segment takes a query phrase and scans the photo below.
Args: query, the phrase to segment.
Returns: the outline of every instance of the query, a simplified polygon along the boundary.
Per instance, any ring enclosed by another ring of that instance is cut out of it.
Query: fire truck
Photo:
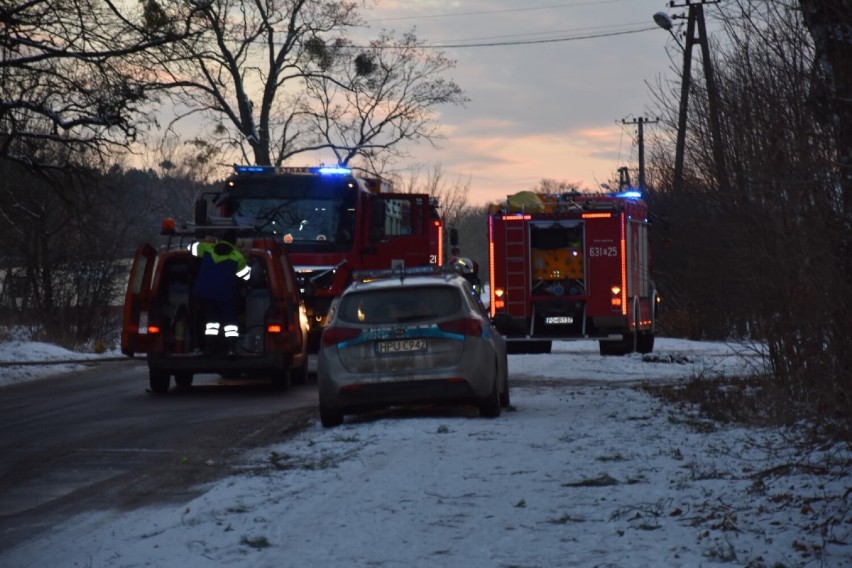
[[[648,208],[638,192],[627,191],[616,194],[593,195],[574,192],[559,194],[541,194],[522,192],[509,196],[505,202],[491,207],[488,222],[489,253],[490,315],[497,329],[505,335],[511,352],[550,353],[553,340],[598,339],[601,355],[621,355],[633,352],[649,353],[654,345],[657,297],[651,271]]]
[[[253,234],[283,244],[294,267],[305,304],[309,323],[309,352],[316,352],[332,303],[351,282],[354,271],[444,265],[445,232],[437,201],[427,194],[393,193],[387,183],[379,179],[355,176],[349,168],[333,167],[300,168],[256,166],[235,166],[235,174],[226,180],[223,190],[205,196],[196,206],[195,224],[204,225],[223,220],[232,221],[242,228],[250,228]],[[218,215],[218,219],[211,219],[211,211]]]

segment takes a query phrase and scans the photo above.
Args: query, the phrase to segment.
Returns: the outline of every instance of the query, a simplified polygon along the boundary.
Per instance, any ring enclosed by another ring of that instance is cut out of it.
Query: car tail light
[[[479,319],[473,318],[466,318],[439,323],[438,328],[446,332],[472,336],[482,336],[482,323]]]
[[[328,347],[350,340],[357,338],[361,333],[360,329],[345,327],[329,327],[324,330],[321,341],[323,347]]]

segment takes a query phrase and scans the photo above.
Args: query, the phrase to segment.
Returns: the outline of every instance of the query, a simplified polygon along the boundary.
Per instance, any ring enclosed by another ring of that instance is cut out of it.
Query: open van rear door
[[[156,257],[156,250],[148,244],[142,244],[138,248],[133,260],[125,298],[121,336],[121,350],[123,354],[132,357],[136,352],[147,353],[151,337],[147,334],[148,312],[150,304],[151,283]]]

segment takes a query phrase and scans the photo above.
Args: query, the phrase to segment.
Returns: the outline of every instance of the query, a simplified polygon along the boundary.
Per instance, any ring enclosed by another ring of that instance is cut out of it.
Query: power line
[[[497,42],[477,43],[455,43],[421,45],[416,47],[423,49],[467,48],[474,47],[485,47],[508,46],[540,44],[564,42],[607,37],[611,37],[623,35],[634,34],[657,29],[655,25],[654,27],[646,27],[633,30],[619,31],[568,37],[536,40],[524,40]],[[360,48],[367,49],[366,45]]]
[[[516,38],[535,36],[554,36],[572,33],[588,32],[591,33],[611,33],[615,31],[623,31],[622,28],[630,28],[632,27],[646,25],[647,21],[633,22],[612,25],[590,26],[580,28],[553,30],[537,32],[529,32],[509,34],[502,34],[487,36],[482,36],[464,39],[453,40],[458,43],[498,39],[505,41],[510,41],[509,38]],[[600,30],[599,32],[594,30]]]
[[[597,5],[611,3],[625,2],[630,0],[586,0],[569,4],[562,4],[545,6],[521,8],[511,8],[495,10],[491,10],[467,12],[460,12],[437,14],[414,16],[401,16],[373,19],[367,21],[374,22],[403,20],[422,19],[432,19],[450,17],[478,16],[505,13],[526,12],[553,9],[569,8],[592,5]]]

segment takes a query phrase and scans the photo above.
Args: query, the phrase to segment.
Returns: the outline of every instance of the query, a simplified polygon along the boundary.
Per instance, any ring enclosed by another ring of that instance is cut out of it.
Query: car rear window
[[[367,291],[351,293],[342,298],[339,307],[339,319],[349,323],[378,324],[407,323],[442,318],[458,313],[461,308],[461,298],[457,289],[447,286],[435,286]]]

